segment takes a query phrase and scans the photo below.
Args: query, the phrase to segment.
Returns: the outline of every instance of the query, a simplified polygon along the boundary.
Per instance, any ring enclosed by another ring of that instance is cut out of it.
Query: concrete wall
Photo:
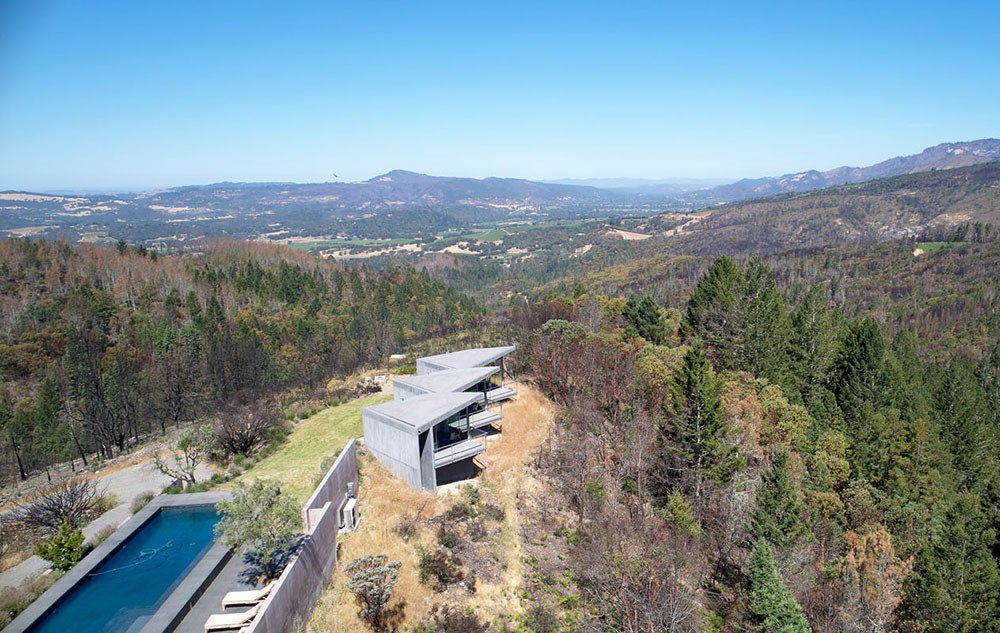
[[[420,395],[426,392],[413,386],[398,382],[394,382],[393,389],[395,400],[404,400],[407,398]]]
[[[346,496],[347,484],[352,483],[356,495],[358,488],[358,478],[357,445],[356,440],[351,439],[340,453],[335,461],[303,508],[303,518],[307,531],[310,525],[310,510],[320,509],[328,502],[332,504],[335,512],[339,510]]]
[[[399,428],[390,422],[381,414],[367,408],[362,410],[365,446],[384,465],[414,488],[424,487],[421,474],[421,458],[417,436]]]
[[[249,633],[293,633],[304,630],[317,600],[328,585],[337,561],[337,537],[339,529],[339,510],[348,482],[353,482],[357,492],[358,478],[356,441],[351,439],[303,508],[306,536],[302,549],[284,570],[249,629]]]
[[[434,362],[426,359],[418,358],[416,361],[416,371],[417,375],[424,375],[453,368],[437,364]]]
[[[322,509],[310,511],[313,515],[313,529],[307,536],[302,549],[284,571],[249,629],[249,633],[293,633],[305,629],[316,602],[328,585],[337,561],[336,553],[337,547],[336,543],[339,526],[337,511],[332,503],[327,502]]]

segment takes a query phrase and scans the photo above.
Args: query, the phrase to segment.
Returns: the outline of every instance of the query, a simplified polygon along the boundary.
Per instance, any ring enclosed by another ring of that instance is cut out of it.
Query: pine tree
[[[751,533],[755,539],[765,539],[780,551],[803,539],[808,531],[807,526],[800,520],[801,508],[796,490],[789,479],[788,466],[789,454],[785,451],[780,451],[774,457],[771,469],[764,474],[762,483],[756,494],[756,505],[751,518]]]
[[[838,325],[833,312],[828,309],[823,288],[817,285],[813,285],[793,312],[791,318],[791,337],[790,352],[793,371],[804,399],[809,402],[809,394],[827,383],[837,355],[838,344],[837,335]]]
[[[646,294],[640,298],[635,295],[629,296],[623,311],[623,315],[628,325],[625,332],[627,336],[638,336],[655,345],[663,345],[666,341],[666,326],[665,321],[654,299],[650,295]]]
[[[848,424],[854,424],[859,420],[863,408],[866,404],[875,409],[879,408],[886,398],[885,344],[877,324],[871,318],[860,318],[852,324],[842,347],[834,373],[834,390],[839,405]]]
[[[728,430],[723,421],[723,413],[719,394],[720,386],[701,347],[695,345],[685,355],[682,368],[674,380],[675,415],[661,426],[660,441],[667,473],[672,479],[685,478],[694,496],[700,498],[706,479],[721,483],[728,482],[742,465],[742,460],[737,453],[736,448],[727,438]]]
[[[709,269],[696,285],[688,302],[680,328],[680,333],[685,340],[699,339],[711,347],[723,368],[731,368],[736,342],[736,338],[741,328],[737,306],[740,289],[743,283],[743,276],[730,258],[721,256],[713,262]]]
[[[767,378],[773,382],[784,384],[790,365],[789,347],[791,335],[791,324],[783,301],[771,273],[758,257],[751,260],[743,274],[743,282],[740,286],[739,299],[737,304],[740,326],[736,334],[738,343],[733,350],[733,368],[749,372],[758,377]]]
[[[748,602],[748,611],[750,615],[750,630],[762,633],[806,633],[812,631],[799,605],[784,583],[778,571],[771,548],[766,541],[760,540],[752,550],[749,562],[750,590]]]

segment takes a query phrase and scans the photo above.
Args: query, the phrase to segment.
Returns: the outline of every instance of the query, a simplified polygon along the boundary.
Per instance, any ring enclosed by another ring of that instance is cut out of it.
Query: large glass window
[[[441,449],[469,438],[469,423],[466,411],[460,411],[434,426],[434,441],[435,450]]]

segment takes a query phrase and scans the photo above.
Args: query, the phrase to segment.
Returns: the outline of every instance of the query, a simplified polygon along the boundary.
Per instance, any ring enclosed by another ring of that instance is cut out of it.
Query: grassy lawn
[[[363,436],[361,414],[363,407],[391,400],[391,396],[387,394],[374,394],[344,404],[326,409],[300,422],[293,430],[276,452],[263,459],[235,480],[249,484],[255,479],[260,478],[278,481],[283,491],[289,494],[300,504],[304,503],[313,492],[321,463],[325,458],[342,449],[349,439]]]
[[[917,242],[917,247],[921,249],[926,253],[930,253],[942,250],[948,248],[963,246],[970,244],[970,242]]]

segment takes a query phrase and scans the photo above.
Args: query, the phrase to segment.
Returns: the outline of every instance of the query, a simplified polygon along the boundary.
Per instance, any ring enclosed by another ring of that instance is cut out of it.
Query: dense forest
[[[525,626],[531,631],[900,631],[908,633],[1000,631],[1000,378],[998,242],[956,243],[916,256],[913,241],[799,251],[762,259],[648,254],[635,244],[621,244],[615,266],[563,264],[517,286],[469,258],[425,267],[344,265],[276,246],[234,241],[171,257],[120,243],[116,249],[21,239],[0,242],[0,373],[0,476],[9,484],[60,462],[116,456],[168,428],[289,387],[312,387],[433,338],[463,331],[518,344],[517,372],[534,381],[559,408],[558,421],[532,465],[544,487],[526,492],[542,510],[522,527],[539,538],[525,542],[529,579],[524,590]],[[475,288],[491,311],[455,288]]]
[[[538,557],[536,576],[564,585],[557,595],[535,590],[530,600],[573,631],[1000,631],[1000,540],[1000,346],[927,358],[923,340],[901,327],[890,338],[871,315],[846,313],[830,284],[814,284],[788,302],[770,270],[757,258],[740,265],[725,257],[713,261],[678,308],[664,308],[649,295],[606,296],[584,291],[518,311],[515,320],[530,331],[522,345],[524,365],[563,411],[536,464],[549,483],[540,526],[557,524],[560,511],[577,516],[575,527],[544,547],[565,549],[561,557]]]
[[[225,404],[295,385],[313,387],[422,338],[443,335],[470,324],[482,311],[475,302],[410,268],[390,267],[380,271],[349,267],[281,247],[239,242],[220,243],[188,255],[164,256],[120,242],[117,249],[22,239],[0,242],[0,441],[0,481],[10,482],[58,462],[97,456],[110,457],[132,449],[141,438],[222,408]]]

